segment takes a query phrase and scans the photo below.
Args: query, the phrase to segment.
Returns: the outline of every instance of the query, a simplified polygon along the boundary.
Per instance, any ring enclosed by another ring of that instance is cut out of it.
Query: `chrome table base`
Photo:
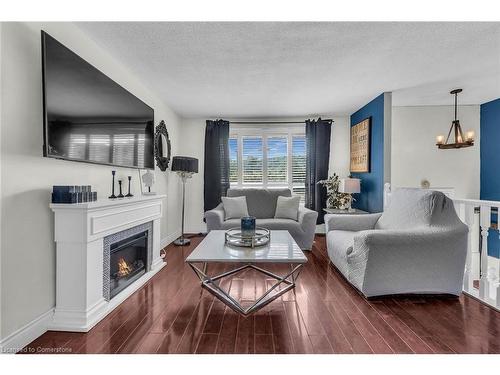
[[[243,315],[247,315],[260,309],[277,298],[295,287],[295,282],[299,275],[301,270],[302,264],[290,264],[291,271],[284,276],[280,276],[257,266],[253,264],[247,264],[216,276],[208,276],[206,273],[207,263],[200,263],[204,266],[201,270],[192,262],[188,263],[199,278],[202,283],[202,286],[206,288],[229,307]],[[251,268],[277,280],[271,287],[250,306],[245,308],[235,299],[220,287],[220,279],[237,273],[249,268]],[[280,290],[279,286],[283,284],[287,285]]]

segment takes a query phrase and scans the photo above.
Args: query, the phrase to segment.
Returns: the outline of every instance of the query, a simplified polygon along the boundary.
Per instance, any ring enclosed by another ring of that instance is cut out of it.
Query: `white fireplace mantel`
[[[117,306],[143,285],[166,264],[160,256],[160,221],[162,214],[162,202],[166,195],[152,195],[110,200],[106,199],[94,202],[74,204],[51,204],[50,207],[55,214],[56,268],[56,304],[53,321],[48,329],[52,330],[87,332]],[[109,301],[106,301],[103,295],[103,251],[104,237],[152,221],[152,260],[150,270],[144,275]]]

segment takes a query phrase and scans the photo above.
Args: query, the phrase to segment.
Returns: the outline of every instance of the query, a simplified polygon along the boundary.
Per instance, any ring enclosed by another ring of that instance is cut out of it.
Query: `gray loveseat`
[[[325,215],[328,254],[332,262],[348,281],[367,297],[396,294],[446,294],[459,295],[462,289],[467,247],[468,227],[461,222],[456,213],[452,201],[440,192],[429,190],[402,188],[392,192],[389,205],[383,213],[363,215]]]
[[[245,196],[246,198],[249,215],[256,217],[256,225],[262,227],[272,230],[288,230],[302,250],[310,250],[314,239],[317,216],[317,212],[303,207],[299,207],[298,221],[290,219],[274,218],[278,196],[290,197],[291,193],[290,189],[258,189],[251,188],[247,189],[230,189],[226,192],[228,197],[234,197]],[[205,217],[208,231],[215,230],[225,230],[234,227],[240,227],[240,219],[233,219],[225,220],[225,215],[222,203],[215,208],[209,211],[205,212]]]

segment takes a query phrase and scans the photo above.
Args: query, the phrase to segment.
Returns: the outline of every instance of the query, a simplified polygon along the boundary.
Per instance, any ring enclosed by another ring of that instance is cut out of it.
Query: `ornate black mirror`
[[[157,165],[161,171],[165,171],[168,167],[170,162],[171,156],[171,146],[168,133],[165,122],[162,120],[156,127],[155,133],[154,144],[154,154],[156,161]]]

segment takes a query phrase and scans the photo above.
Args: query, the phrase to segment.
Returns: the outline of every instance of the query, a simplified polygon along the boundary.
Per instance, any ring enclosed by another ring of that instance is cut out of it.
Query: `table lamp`
[[[198,173],[198,159],[190,157],[180,156],[173,156],[172,161],[171,170],[177,173],[181,179],[183,184],[182,195],[182,224],[181,235],[178,239],[174,241],[174,244],[180,246],[188,245],[190,242],[190,240],[184,237],[185,205],[185,187],[187,179],[192,177],[193,173]]]
[[[353,194],[354,193],[360,193],[360,179],[354,178],[345,178],[340,180],[339,189],[337,190],[341,193]],[[352,212],[353,210],[351,206],[352,202],[352,196],[350,200],[349,199],[349,204],[348,211]]]

